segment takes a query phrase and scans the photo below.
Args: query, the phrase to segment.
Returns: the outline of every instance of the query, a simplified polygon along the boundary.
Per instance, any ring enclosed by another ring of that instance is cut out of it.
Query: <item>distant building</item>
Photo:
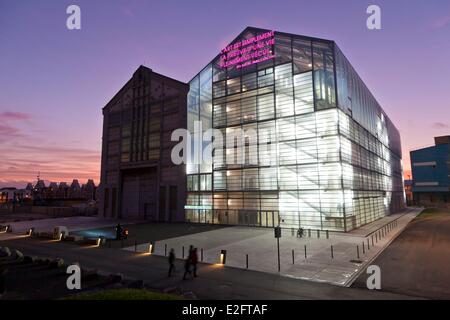
[[[186,102],[189,85],[154,72],[146,67],[140,66],[129,80],[103,109],[103,132],[101,174],[101,195],[99,195],[99,214],[104,217],[139,218],[155,221],[183,221],[186,192],[185,165],[175,166],[171,160],[171,149],[178,142],[171,142],[171,132],[178,128],[186,128]]]
[[[24,189],[18,189],[14,187],[8,187],[4,188],[0,188],[0,204],[12,203],[13,201],[19,202],[27,199],[31,199],[31,190],[26,188]]]
[[[7,203],[14,200],[14,195],[17,189],[14,187],[6,187],[0,189],[0,203]]]
[[[417,205],[432,206],[445,206],[450,207],[450,136],[444,136],[440,137],[435,137],[435,145],[429,147],[416,150],[410,152],[411,164],[413,180],[413,184],[412,189],[414,201]]]
[[[413,180],[409,180],[404,180],[404,184],[405,194],[407,205],[413,205],[413,195],[412,190]]]

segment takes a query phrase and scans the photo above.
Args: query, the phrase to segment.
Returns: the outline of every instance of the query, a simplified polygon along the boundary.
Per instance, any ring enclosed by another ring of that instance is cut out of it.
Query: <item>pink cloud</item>
[[[29,120],[32,118],[30,114],[20,112],[16,112],[7,111],[0,113],[0,121],[12,121],[25,120]]]
[[[445,27],[449,25],[450,25],[450,15],[446,15],[448,16],[441,17],[437,19],[432,22],[432,28],[435,29],[440,29]]]

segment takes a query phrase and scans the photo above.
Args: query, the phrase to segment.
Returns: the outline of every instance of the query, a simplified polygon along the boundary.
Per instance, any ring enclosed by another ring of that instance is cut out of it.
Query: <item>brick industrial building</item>
[[[103,127],[101,171],[101,192],[99,208],[100,215],[104,217],[133,218],[145,219],[153,221],[183,221],[186,183],[185,169],[184,165],[176,166],[171,162],[170,154],[174,143],[170,138],[172,131],[177,128],[186,128],[186,99],[189,85],[159,74],[144,66],[140,66],[129,80],[103,109],[104,122]]]

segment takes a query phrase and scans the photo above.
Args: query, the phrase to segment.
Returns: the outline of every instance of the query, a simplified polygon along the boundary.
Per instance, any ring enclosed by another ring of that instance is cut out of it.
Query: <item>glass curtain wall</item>
[[[372,221],[394,210],[393,200],[400,185],[395,180],[401,173],[398,133],[334,43],[300,36],[275,33],[274,59],[255,64],[239,69],[233,67],[221,68],[218,57],[192,80],[188,100],[188,129],[193,132],[195,120],[202,120],[203,130],[213,127],[221,130],[225,138],[241,128],[245,132],[257,132],[257,163],[234,163],[207,165],[187,165],[188,195],[186,207],[186,219],[192,222],[223,224],[238,224],[268,227],[304,228],[347,231]],[[223,155],[232,158],[248,153],[249,145],[236,144],[224,146]],[[248,29],[236,41],[249,38],[267,31]]]

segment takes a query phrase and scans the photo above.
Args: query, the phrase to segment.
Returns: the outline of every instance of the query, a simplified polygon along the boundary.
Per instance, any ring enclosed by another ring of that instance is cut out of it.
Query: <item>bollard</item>
[[[135,251],[136,253],[137,251],[137,242],[135,239],[135,245],[134,243]]]
[[[373,235],[371,235],[372,246],[374,246],[374,242]]]
[[[364,241],[362,242],[363,254],[365,254],[365,245]]]
[[[291,228],[291,236],[294,236],[294,228]]]
[[[308,229],[308,237],[311,237],[311,229]]]
[[[317,230],[317,238],[320,238],[320,230]]]
[[[164,255],[167,256],[167,244],[165,244],[165,250],[164,248],[165,252],[164,250]]]
[[[221,250],[220,253],[220,264],[225,265],[226,262],[227,250]]]
[[[184,246],[182,246],[182,257],[184,260],[185,253],[184,255],[185,249],[184,251]]]
[[[307,256],[306,245],[304,245],[304,256],[306,260],[307,258]]]
[[[368,237],[366,240],[367,240],[367,245],[369,251],[370,249],[370,245]]]
[[[203,252],[204,252],[202,247],[201,250],[201,262],[203,262]]]
[[[357,258],[359,259],[360,258],[359,251],[359,247],[357,244]]]
[[[246,269],[248,269],[248,254],[246,254]]]
[[[329,230],[326,230],[326,238],[329,239]]]
[[[295,264],[295,258],[294,253],[294,249],[292,249],[292,264]]]
[[[334,259],[334,254],[333,245],[331,245],[331,258]]]

